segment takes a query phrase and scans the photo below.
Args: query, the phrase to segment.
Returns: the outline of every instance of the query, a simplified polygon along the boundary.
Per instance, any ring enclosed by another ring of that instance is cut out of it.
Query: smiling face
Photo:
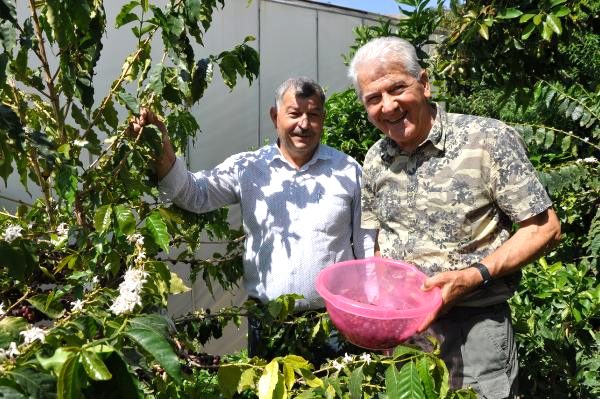
[[[271,107],[271,118],[278,133],[279,145],[282,155],[296,167],[299,168],[311,159],[320,141],[323,130],[323,126],[325,115],[323,102],[317,93],[307,97],[297,95],[294,89],[290,88],[283,96],[282,100],[277,108]]]
[[[410,74],[398,63],[383,63],[379,60],[368,60],[357,67],[358,84],[361,95],[361,100],[365,107],[370,121],[387,136],[396,142],[403,151],[411,153],[427,138],[435,117],[435,110],[428,102],[431,92],[426,72],[422,70],[418,79]]]

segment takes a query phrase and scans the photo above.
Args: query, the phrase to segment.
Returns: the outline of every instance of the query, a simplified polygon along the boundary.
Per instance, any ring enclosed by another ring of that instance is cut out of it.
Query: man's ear
[[[423,69],[420,73],[419,81],[423,86],[424,90],[424,94],[428,99],[431,98],[431,86],[429,81],[427,72]]]
[[[270,116],[272,121],[275,128],[277,128],[277,108],[274,106],[273,105],[270,109]]]

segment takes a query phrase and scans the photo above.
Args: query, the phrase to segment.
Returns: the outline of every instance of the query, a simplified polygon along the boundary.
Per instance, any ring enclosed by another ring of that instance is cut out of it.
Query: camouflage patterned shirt
[[[498,120],[467,115],[447,113],[438,105],[436,119],[427,139],[411,154],[404,153],[393,140],[386,137],[381,139],[368,151],[364,163],[362,190],[362,228],[379,229],[378,240],[382,256],[411,262],[429,275],[444,271],[462,269],[480,260],[493,251],[509,238],[512,223],[518,223],[542,212],[551,206],[551,201],[528,158],[521,138],[516,131]],[[502,301],[511,296],[521,274],[498,280],[484,292],[476,292],[463,302],[464,305],[481,306]]]

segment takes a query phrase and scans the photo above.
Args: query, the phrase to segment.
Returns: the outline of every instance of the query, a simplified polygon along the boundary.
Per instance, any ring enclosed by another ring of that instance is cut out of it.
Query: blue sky
[[[327,3],[346,7],[356,9],[382,14],[398,14],[398,8],[397,3],[393,0],[317,0],[323,3]]]
[[[315,0],[323,3],[327,3],[370,12],[388,15],[399,14],[398,5],[395,0]],[[434,6],[436,3],[432,0],[430,0],[429,6]],[[448,0],[443,3],[447,6],[448,4]]]

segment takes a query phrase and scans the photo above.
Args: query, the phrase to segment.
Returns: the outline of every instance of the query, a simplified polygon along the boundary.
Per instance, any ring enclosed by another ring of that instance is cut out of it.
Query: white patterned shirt
[[[297,170],[286,161],[275,143],[254,151],[233,155],[213,169],[194,173],[188,172],[182,159],[178,159],[170,171],[159,183],[159,189],[177,205],[195,213],[206,212],[227,205],[240,203],[243,227],[246,234],[244,258],[244,284],[249,296],[265,302],[284,294],[298,293],[306,299],[297,302],[297,309],[308,309],[322,307],[323,303],[315,289],[315,280],[320,270],[333,263],[373,255],[374,231],[360,229],[360,189],[361,167],[353,158],[321,143],[310,161]]]

